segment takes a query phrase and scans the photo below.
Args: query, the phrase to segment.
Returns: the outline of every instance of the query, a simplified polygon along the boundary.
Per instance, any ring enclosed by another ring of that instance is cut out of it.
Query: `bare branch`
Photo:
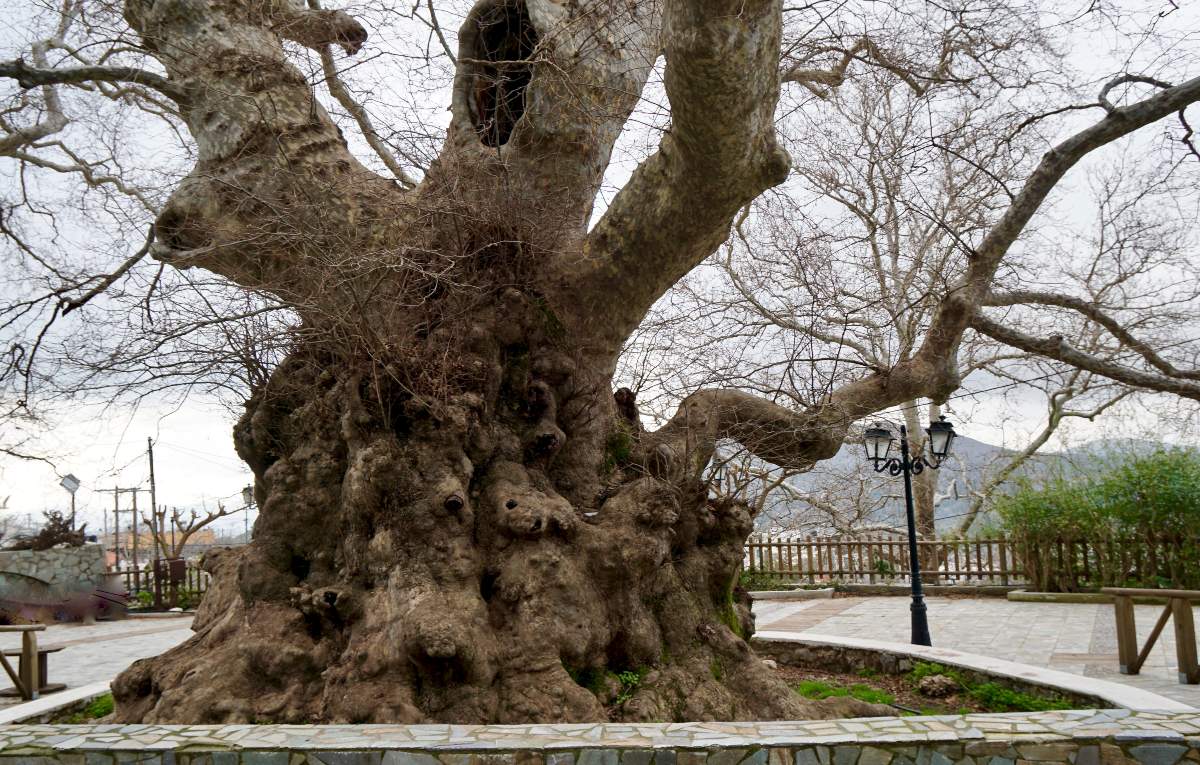
[[[1200,381],[1200,370],[1181,370],[1165,359],[1152,348],[1150,344],[1136,337],[1115,318],[1106,313],[1096,303],[1072,296],[1055,293],[1035,291],[990,292],[983,304],[990,306],[1035,305],[1053,306],[1072,310],[1090,319],[1105,328],[1123,345],[1137,352],[1152,366],[1168,377]]]
[[[1004,344],[1048,358],[1064,362],[1073,366],[1128,385],[1152,391],[1173,393],[1182,397],[1200,401],[1200,384],[1189,380],[1142,372],[1079,350],[1071,345],[1064,337],[1056,335],[1045,338],[1037,338],[991,320],[981,314],[976,314],[968,321],[972,328]]]
[[[64,316],[88,303],[89,301],[109,288],[149,253],[154,240],[154,228],[151,224],[144,245],[135,253],[111,273],[107,275],[95,286],[82,296],[64,302],[61,312]]]
[[[10,61],[0,62],[0,77],[15,79],[22,88],[28,89],[40,86],[61,85],[82,85],[96,82],[131,83],[149,87],[162,93],[178,103],[186,103],[186,94],[182,89],[165,77],[145,70],[131,67],[86,66],[82,67],[48,69],[28,66],[21,58]]]

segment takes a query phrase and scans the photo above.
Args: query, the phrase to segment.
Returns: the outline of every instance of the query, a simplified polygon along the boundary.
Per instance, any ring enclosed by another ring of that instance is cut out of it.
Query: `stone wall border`
[[[1066,765],[1191,765],[1200,761],[1200,716],[1193,713],[1154,713],[1123,710],[1077,710],[1056,712],[784,722],[476,726],[460,725],[227,725],[197,726],[137,725],[44,725],[0,726],[0,763],[95,765],[142,763],[146,765],[1035,765],[1039,763]]]

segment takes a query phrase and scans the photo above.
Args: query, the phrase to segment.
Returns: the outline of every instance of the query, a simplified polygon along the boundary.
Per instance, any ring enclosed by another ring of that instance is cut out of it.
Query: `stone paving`
[[[1133,713],[1126,710],[1085,711],[786,722],[646,724],[579,724],[488,726],[450,725],[367,725],[345,726],[242,725],[208,726],[110,725],[79,726],[33,725],[0,727],[0,760],[33,763],[187,763],[263,765],[547,765],[880,765],[1009,765],[1038,762],[1092,765],[1138,762],[1144,765],[1173,765],[1200,762],[1200,718],[1195,714]]]
[[[75,624],[54,624],[38,634],[39,646],[64,645],[64,650],[48,656],[49,680],[64,683],[71,688],[112,679],[137,659],[157,655],[182,642],[192,635],[190,614],[176,617],[136,618],[117,621],[97,622],[91,625]],[[19,648],[21,639],[18,633],[0,633],[0,649]],[[19,703],[19,699],[0,697],[0,708]],[[0,668],[0,680],[8,679]]]
[[[1178,684],[1173,629],[1168,624],[1138,676],[1122,675],[1118,672],[1113,607],[1107,604],[1068,604],[1016,602],[998,598],[953,598],[927,597],[932,645],[1131,685],[1200,708],[1200,685]],[[756,629],[866,638],[907,644],[910,636],[910,598],[898,597],[854,597],[803,601],[761,601],[754,606]],[[1146,640],[1163,606],[1135,606],[1139,645]]]

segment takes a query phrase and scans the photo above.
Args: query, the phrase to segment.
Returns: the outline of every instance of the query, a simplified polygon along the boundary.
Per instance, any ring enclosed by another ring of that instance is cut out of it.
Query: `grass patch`
[[[835,697],[851,697],[868,703],[889,704],[894,703],[895,699],[893,695],[865,684],[853,684],[849,686],[844,686],[819,680],[805,680],[792,687],[796,692],[806,698],[817,700]]]
[[[68,716],[58,722],[65,724],[81,724],[104,717],[112,713],[114,709],[114,700],[111,693],[107,693],[92,700],[83,709]]]

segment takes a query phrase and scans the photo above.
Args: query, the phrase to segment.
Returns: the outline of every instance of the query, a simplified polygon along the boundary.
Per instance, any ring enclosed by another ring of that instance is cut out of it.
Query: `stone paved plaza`
[[[98,622],[92,625],[74,624],[54,624],[38,634],[39,646],[63,645],[65,649],[49,656],[49,680],[66,684],[71,688],[112,679],[136,659],[157,655],[191,637],[191,615],[153,618],[134,618],[118,621]],[[0,649],[19,648],[21,637],[16,633],[0,633]],[[0,707],[19,703],[18,699],[0,697]],[[0,668],[0,678],[7,679]]]
[[[1173,628],[1169,623],[1138,676],[1121,675],[1118,671],[1113,606],[1106,604],[1065,604],[1014,602],[999,598],[959,598],[931,597],[927,599],[932,645],[1132,685],[1200,708],[1200,685],[1182,685],[1177,682]],[[826,600],[789,601],[762,601],[755,604],[756,629],[863,638],[907,644],[910,633],[909,597],[851,597]],[[1163,606],[1136,606],[1139,645],[1145,641]]]

